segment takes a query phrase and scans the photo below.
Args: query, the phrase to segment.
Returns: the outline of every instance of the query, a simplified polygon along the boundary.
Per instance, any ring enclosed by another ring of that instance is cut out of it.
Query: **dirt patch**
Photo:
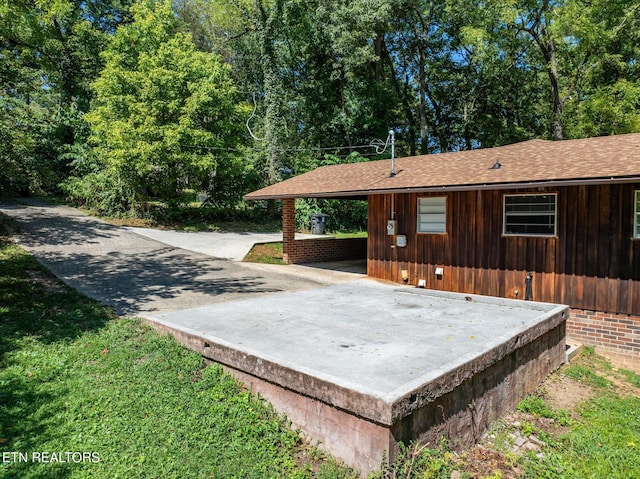
[[[520,478],[524,476],[524,472],[518,461],[521,456],[531,453],[542,458],[545,454],[541,437],[559,437],[570,429],[561,421],[518,410],[515,410],[501,417],[484,436],[479,444],[461,453],[457,462],[460,470],[464,470],[468,477],[475,479],[490,477],[513,478]],[[543,399],[555,411],[566,410],[573,419],[577,418],[576,407],[594,395],[595,391],[590,386],[565,376],[560,371],[553,374],[536,390],[535,395]]]
[[[518,478],[522,477],[523,472],[513,458],[502,452],[492,448],[479,444],[464,453],[461,457],[461,462],[465,465],[460,468],[473,478],[499,477],[505,479]]]
[[[593,394],[592,388],[571,378],[561,375],[553,375],[548,378],[538,390],[540,394],[549,404],[553,409],[572,410],[580,403],[590,398]]]
[[[605,378],[611,381],[614,385],[617,394],[623,396],[640,396],[640,388],[633,385],[628,382],[628,379],[625,379],[624,376],[619,369],[613,369],[610,375],[605,376]]]

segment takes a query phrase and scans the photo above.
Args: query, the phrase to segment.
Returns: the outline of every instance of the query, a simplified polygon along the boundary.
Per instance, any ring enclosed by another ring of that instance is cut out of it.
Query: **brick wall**
[[[640,371],[640,316],[574,309],[572,309],[567,324],[567,335],[569,340],[574,340],[584,345],[595,346],[597,352],[609,359],[614,366]]]
[[[299,263],[309,263],[346,260],[355,259],[366,259],[367,245],[367,238],[344,238],[342,239],[330,238],[295,240],[287,246],[285,262],[290,264]]]
[[[295,199],[283,199],[283,261],[289,264],[347,260],[352,259],[366,259],[367,251],[367,238],[346,238],[342,239],[332,238],[317,238],[301,240],[295,240]]]

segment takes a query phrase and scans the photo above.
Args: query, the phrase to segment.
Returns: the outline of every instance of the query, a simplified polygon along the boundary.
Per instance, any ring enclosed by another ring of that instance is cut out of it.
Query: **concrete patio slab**
[[[563,306],[422,290],[360,279],[361,263],[329,270],[305,266],[250,265],[177,248],[94,219],[74,209],[25,199],[22,203],[0,204],[0,212],[15,218],[17,241],[66,283],[114,308],[118,313],[144,315],[155,328],[172,333],[182,344],[223,365],[252,391],[264,396],[297,427],[331,453],[365,473],[377,468],[384,457],[394,458],[398,441],[436,442],[441,435],[450,438],[453,445],[470,443],[477,440],[490,423],[518,402],[565,360],[565,323],[569,310]]]
[[[213,305],[147,317],[157,328],[174,334],[183,344],[224,365],[240,379],[265,396],[311,437],[322,442],[329,451],[366,472],[377,466],[385,451],[391,455],[396,441],[423,437],[435,425],[453,432],[465,443],[462,423],[466,421],[470,434],[474,434],[536,387],[549,373],[564,361],[564,323],[569,314],[566,306],[404,288],[365,279],[327,287]],[[436,404],[442,407],[443,420],[434,417],[432,407]]]

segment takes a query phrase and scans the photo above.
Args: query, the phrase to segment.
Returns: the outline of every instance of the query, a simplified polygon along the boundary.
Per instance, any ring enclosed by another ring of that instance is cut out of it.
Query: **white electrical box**
[[[387,225],[387,234],[390,235],[394,235],[396,234],[397,226],[397,220],[388,220]]]
[[[396,246],[399,247],[406,247],[407,243],[407,239],[405,235],[398,235],[396,238]]]

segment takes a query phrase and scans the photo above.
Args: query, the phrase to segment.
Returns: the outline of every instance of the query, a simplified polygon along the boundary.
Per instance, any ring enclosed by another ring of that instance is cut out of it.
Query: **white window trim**
[[[448,196],[424,196],[418,198],[416,203],[417,207],[417,211],[416,220],[417,220],[416,229],[417,234],[438,234],[442,235],[447,234],[447,201]],[[429,199],[444,199],[444,231],[420,231],[420,215],[421,217],[420,208],[420,201]]]
[[[634,190],[634,218],[633,239],[640,239],[640,223],[638,220],[640,213],[640,190]]]
[[[528,237],[551,238],[557,237],[558,221],[558,208],[557,193],[525,193],[521,194],[503,194],[503,225],[502,232],[503,236],[514,237]],[[543,234],[521,233],[507,233],[506,230],[507,225],[506,202],[506,197],[521,197],[525,196],[555,196],[553,216],[554,215],[553,234]]]

